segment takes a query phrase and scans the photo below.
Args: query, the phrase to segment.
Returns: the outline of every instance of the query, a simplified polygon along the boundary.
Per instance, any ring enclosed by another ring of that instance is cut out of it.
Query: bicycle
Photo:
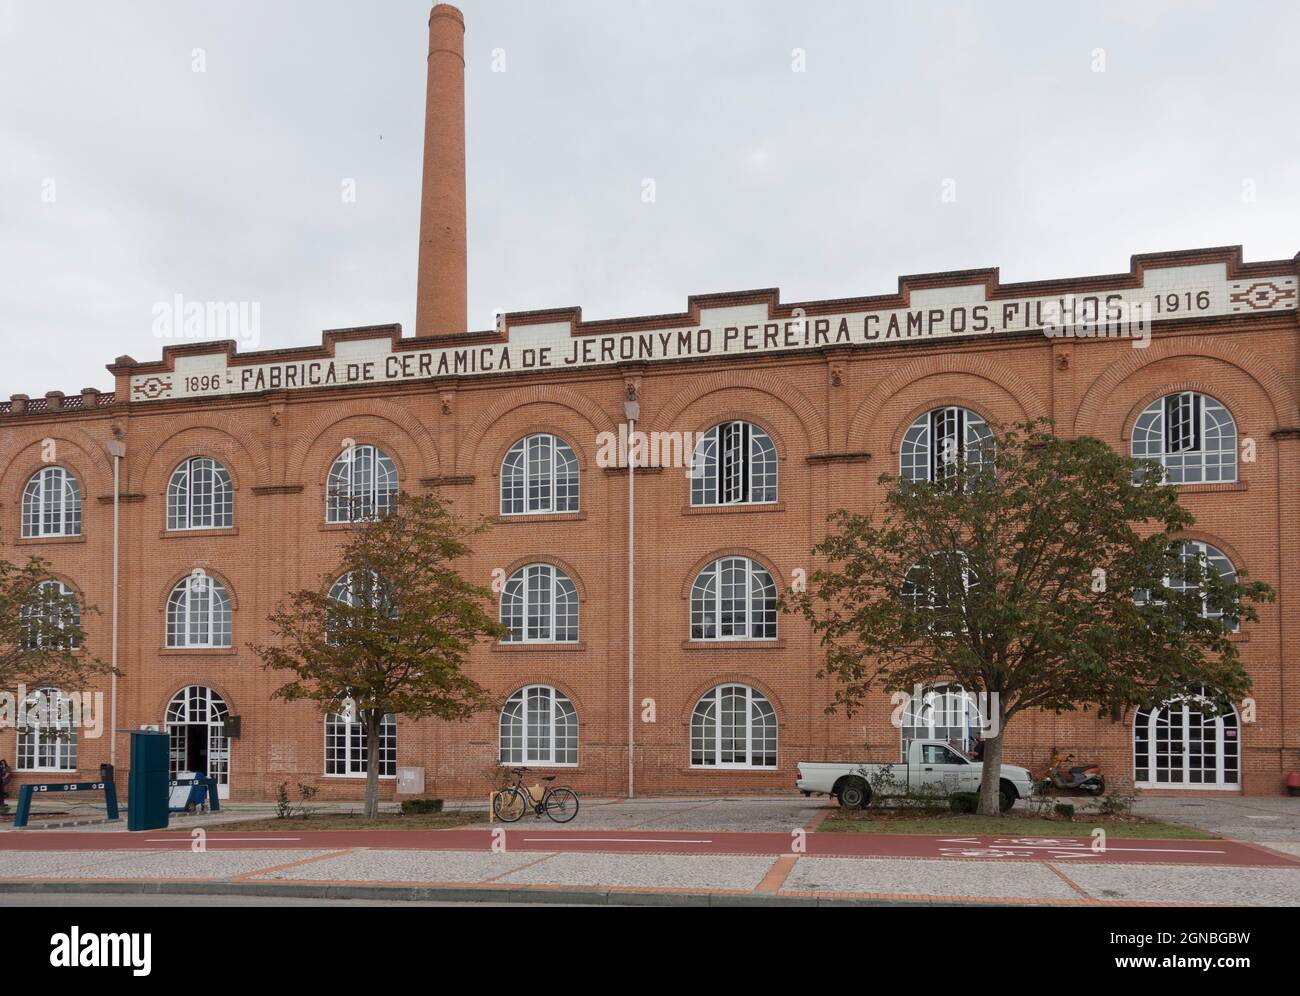
[[[511,772],[515,775],[515,782],[495,795],[493,802],[493,812],[495,817],[503,822],[514,823],[531,810],[539,820],[544,813],[554,822],[567,823],[576,817],[579,807],[579,797],[571,788],[560,786],[546,787],[540,799],[535,799],[527,786],[523,785],[523,776],[530,769],[524,768],[512,768]],[[541,782],[554,782],[556,775],[541,777]]]

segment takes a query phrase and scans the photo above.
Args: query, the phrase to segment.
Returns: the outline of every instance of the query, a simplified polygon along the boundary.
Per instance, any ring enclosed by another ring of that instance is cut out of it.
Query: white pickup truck
[[[960,792],[978,792],[983,768],[982,762],[970,760],[943,741],[914,740],[909,743],[906,761],[893,763],[799,762],[797,786],[805,795],[826,794],[837,797],[841,805],[850,808],[865,808],[877,792],[883,797],[902,795],[926,786],[936,786],[945,794]],[[1000,771],[1000,803],[1003,811],[1009,810],[1016,800],[1027,798],[1033,793],[1034,781],[1029,771],[1021,767],[1003,764]]]

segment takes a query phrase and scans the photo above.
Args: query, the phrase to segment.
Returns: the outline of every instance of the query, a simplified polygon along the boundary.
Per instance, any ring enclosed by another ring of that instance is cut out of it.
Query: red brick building
[[[182,343],[145,362],[118,357],[113,394],[18,396],[0,406],[0,545],[6,558],[39,553],[64,583],[104,611],[86,622],[92,651],[110,657],[114,511],[121,513],[116,728],[155,724],[172,730],[175,767],[208,766],[237,798],[269,798],[281,782],[320,784],[323,798],[360,795],[357,730],[306,705],[271,700],[281,678],[263,671],[246,645],[271,639],[266,618],[286,592],[336,579],[347,516],[385,504],[395,490],[440,489],[464,514],[498,517],[467,569],[477,581],[498,584],[515,639],[475,650],[471,671],[504,705],[463,724],[397,721],[382,745],[385,770],[423,768],[426,791],[452,797],[481,793],[499,760],[558,767],[579,791],[617,794],[628,790],[629,702],[633,704],[635,790],[646,793],[789,790],[797,760],[897,757],[904,735],[965,736],[965,697],[938,693],[925,716],[898,730],[886,695],[855,720],[823,714],[832,690],[815,676],[821,655],[802,620],[774,612],[771,600],[805,569],[829,511],[878,504],[882,471],[925,474],[943,439],[969,440],[984,422],[1050,417],[1062,435],[1088,434],[1167,463],[1197,524],[1187,539],[1208,555],[1271,584],[1279,595],[1238,638],[1256,690],[1250,707],[1212,721],[1183,706],[1110,718],[1082,715],[1024,717],[1009,731],[1008,760],[1038,767],[1055,746],[1102,761],[1113,784],[1273,794],[1300,764],[1300,326],[1296,304],[1300,259],[1246,263],[1235,246],[1134,257],[1129,273],[1004,285],[994,269],[902,277],[894,294],[792,303],[771,289],[691,297],[683,313],[586,323],[577,308],[506,315],[497,330],[465,333],[463,75],[460,13],[439,5],[432,14],[417,336],[389,326],[326,332],[319,347],[242,353],[228,340]],[[19,782],[95,771],[114,739],[81,737],[74,750],[27,731],[0,744],[0,757],[17,757]],[[632,414],[638,429],[699,450],[705,472],[602,466],[601,450]],[[629,531],[635,541],[634,608],[629,619]],[[110,442],[123,448],[117,504]]]

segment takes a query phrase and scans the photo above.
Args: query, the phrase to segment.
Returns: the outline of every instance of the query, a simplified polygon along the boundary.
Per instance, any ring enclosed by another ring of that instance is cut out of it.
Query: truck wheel
[[[999,794],[999,810],[1004,813],[1009,811],[1012,807],[1017,797],[1017,793],[1013,786],[1008,782],[1004,781],[1000,783]]]
[[[859,777],[850,777],[840,784],[837,794],[841,807],[853,809],[865,809],[869,803],[870,795],[870,790],[865,780]]]

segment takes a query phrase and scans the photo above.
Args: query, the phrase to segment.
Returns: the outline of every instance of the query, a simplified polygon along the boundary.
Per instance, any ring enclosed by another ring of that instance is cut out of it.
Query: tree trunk
[[[378,710],[367,710],[365,714],[365,723],[367,736],[366,745],[366,756],[367,760],[366,775],[365,818],[369,820],[378,819],[379,751],[379,740],[382,717]]]
[[[1001,727],[997,735],[984,740],[983,769],[981,779],[978,811],[981,816],[1001,816],[1000,803],[1000,774],[1003,738]]]

